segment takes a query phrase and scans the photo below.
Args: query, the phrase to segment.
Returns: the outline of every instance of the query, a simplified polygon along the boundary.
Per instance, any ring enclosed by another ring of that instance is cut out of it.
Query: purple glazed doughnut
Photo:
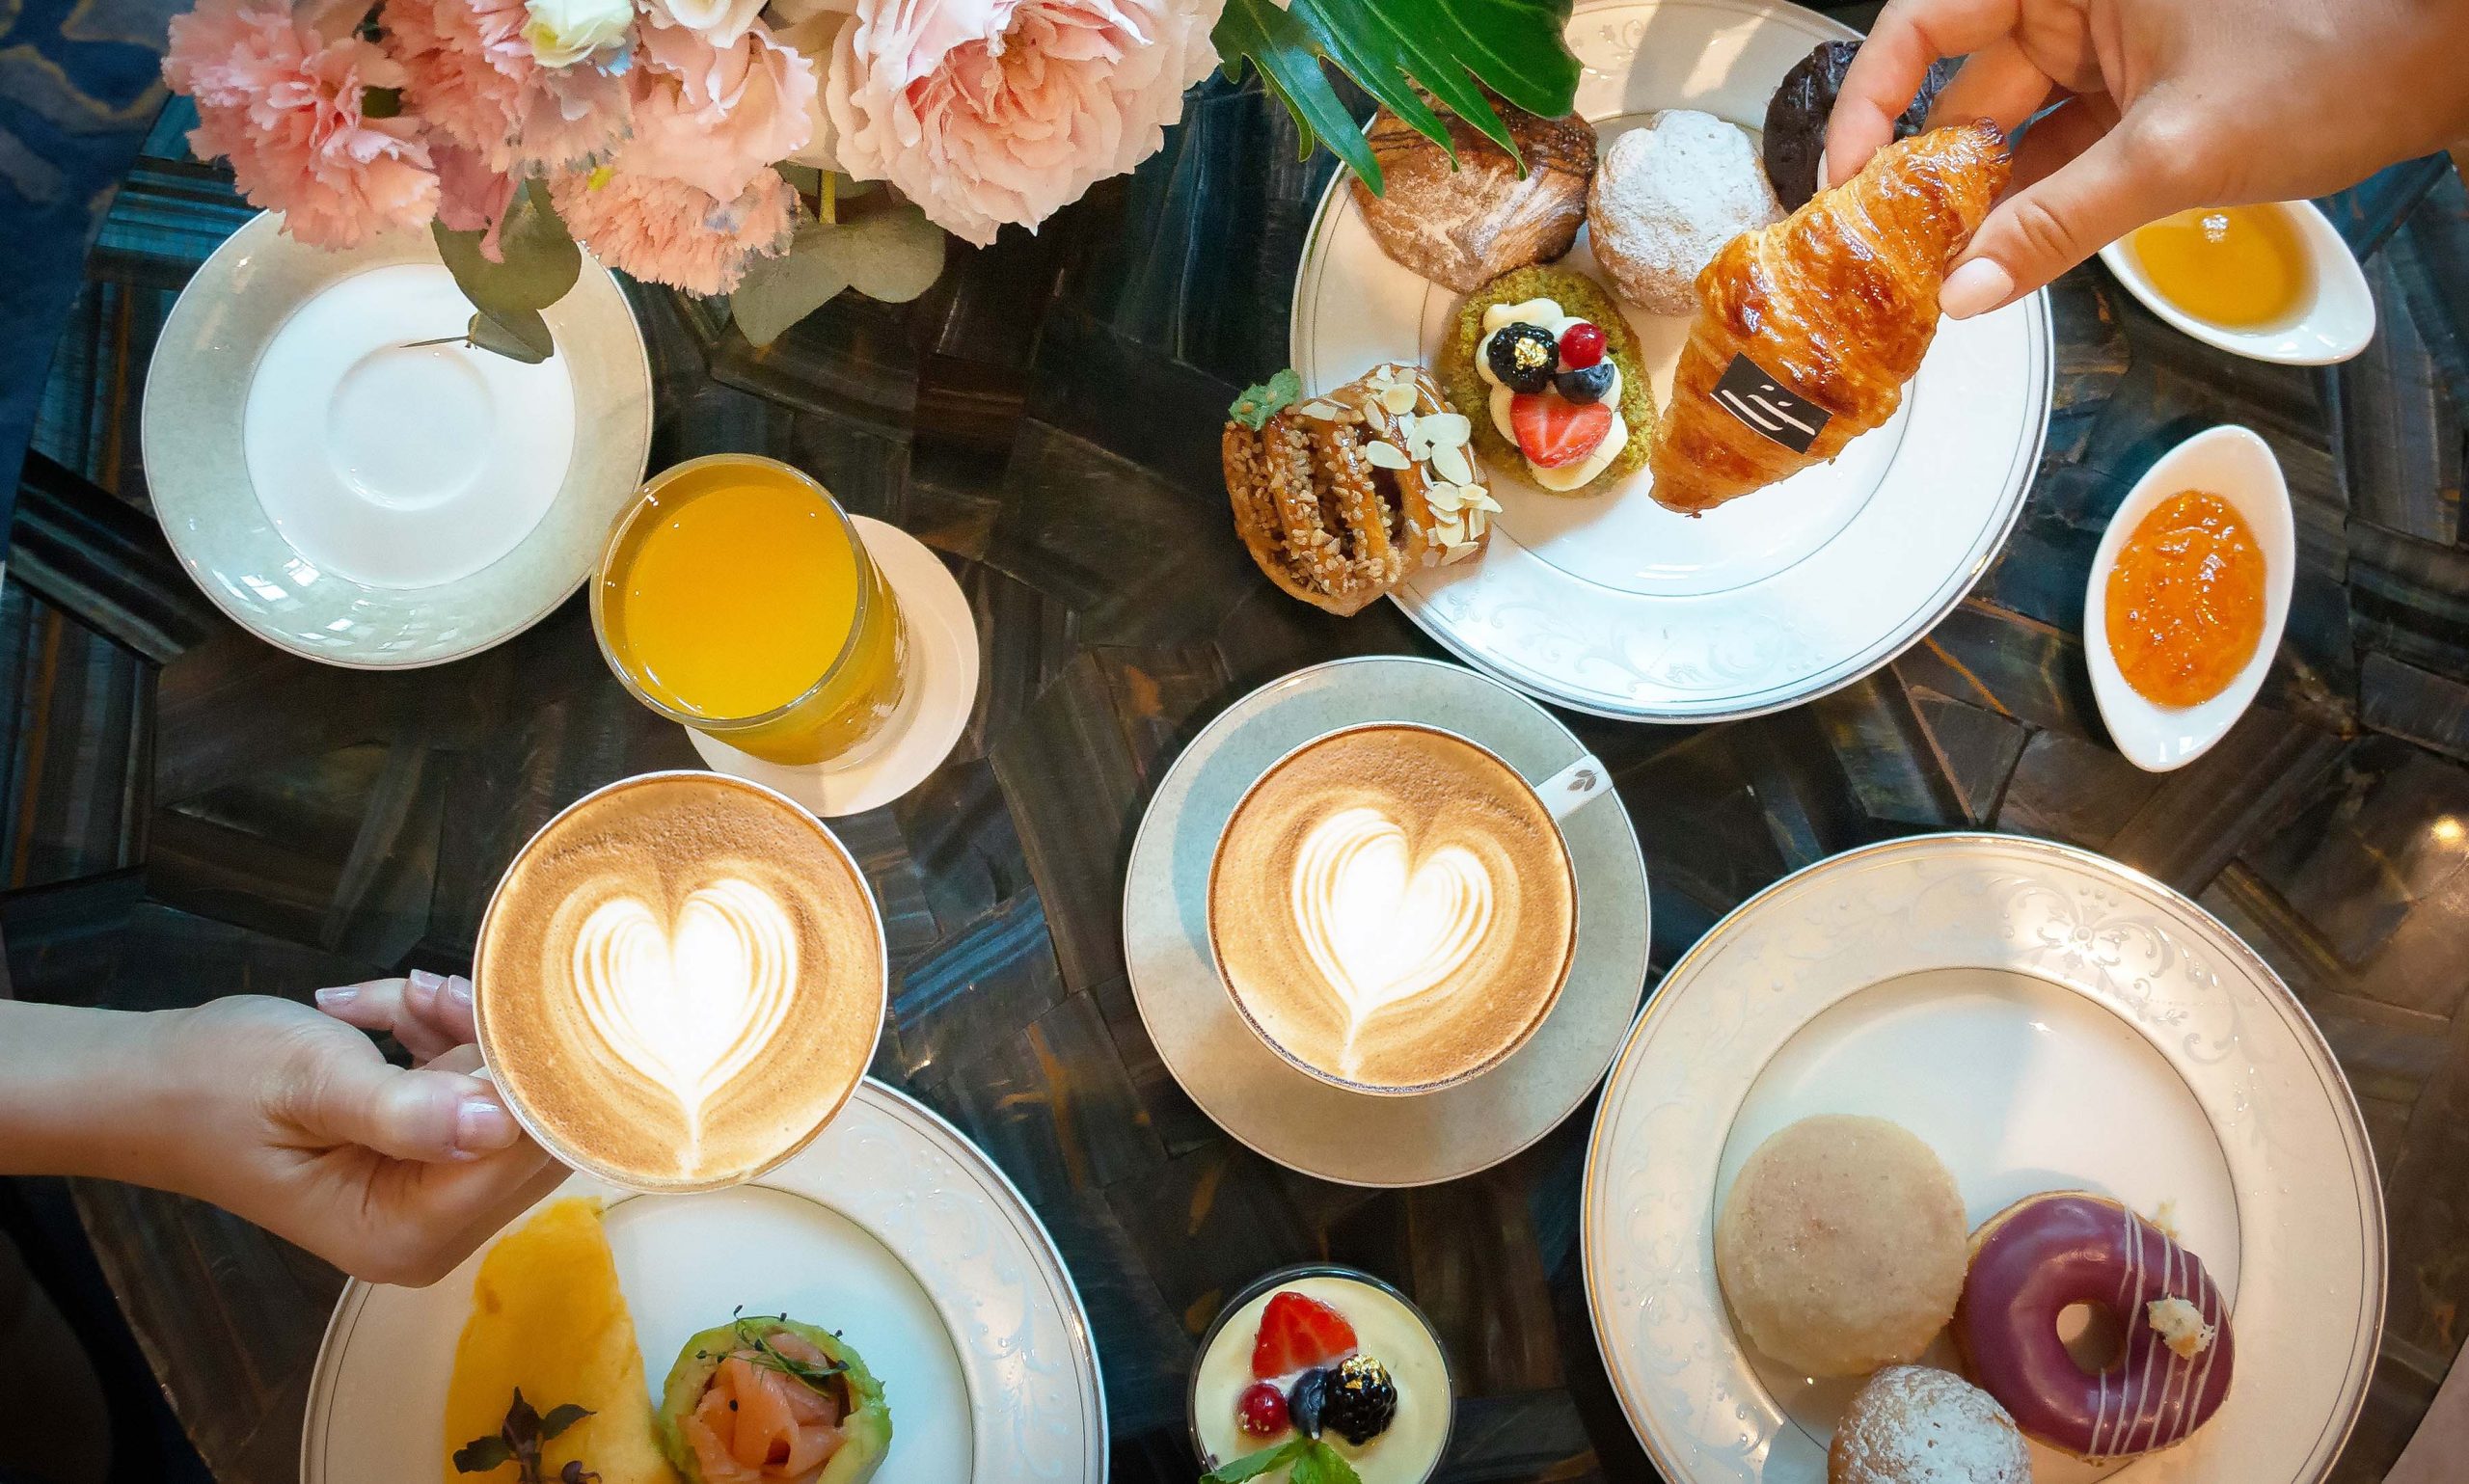
[[[2232,1384],[2234,1350],[2226,1302],[2200,1260],[2157,1227],[2116,1202],[2082,1192],[2055,1192],[2028,1198],[1992,1218],[1972,1237],[1972,1257],[1953,1329],[1975,1381],[2008,1410],[2023,1432],[2055,1448],[2093,1461],[2131,1457],[2175,1445],[2204,1424],[2219,1407]],[[2068,1353],[2055,1329],[2060,1310],[2078,1303],[2110,1310],[2123,1339],[2123,1358],[2099,1375],[2085,1373]]]

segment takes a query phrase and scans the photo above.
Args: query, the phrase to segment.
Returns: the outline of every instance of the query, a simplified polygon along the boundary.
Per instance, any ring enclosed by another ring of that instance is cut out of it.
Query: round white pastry
[[[1588,221],[1593,255],[1622,296],[1653,313],[1693,313],[1697,306],[1695,280],[1719,250],[1736,235],[1773,223],[1783,214],[1760,163],[1757,144],[1748,131],[1711,115],[1690,110],[1668,110],[1651,115],[1645,124],[1615,139],[1600,164],[1589,193]]]

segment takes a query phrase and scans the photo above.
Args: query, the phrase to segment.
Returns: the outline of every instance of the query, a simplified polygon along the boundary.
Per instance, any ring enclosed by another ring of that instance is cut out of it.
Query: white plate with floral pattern
[[[2037,1484],[2130,1477],[2136,1484],[2314,1484],[2327,1475],[2355,1419],[2377,1349],[2385,1296],[2385,1231],[2375,1167],[2349,1088],[2307,1012],[2261,958],[2191,901],[2112,861],[2073,848],[2009,835],[1937,835],[1868,847],[1833,857],[1769,887],[1721,922],[1667,974],[1610,1075],[1588,1151],[1582,1229],[1587,1292],[1600,1348],[1630,1422],[1673,1484],[1824,1484],[1831,1426],[1857,1382],[1811,1383],[1754,1354],[1737,1338],[1714,1272],[1711,1230],[1733,1175],[1750,1151],[1781,1126],[1818,1113],[1864,1114],[1897,1120],[1932,1146],[1956,1176],[1974,1226],[2026,1194],[2087,1188],[2172,1226],[2220,1283],[2243,1337],[2227,1400],[2211,1421],[2179,1446],[2103,1471],[2033,1444]]]
[[[577,1174],[556,1194],[595,1196],[607,1202],[606,1227],[652,1386],[657,1386],[687,1338],[733,1312],[782,1312],[843,1332],[884,1386],[895,1435],[876,1484],[1100,1484],[1109,1444],[1102,1386],[1088,1319],[1059,1252],[1017,1189],[971,1142],[920,1103],[870,1078],[810,1147],[746,1187],[694,1196],[637,1196]],[[441,1422],[456,1342],[470,1312],[479,1254],[424,1290],[350,1282],[329,1326],[310,1392],[301,1454],[302,1484],[432,1484],[446,1475],[448,1445]]]
[[[1482,560],[1421,573],[1393,596],[1422,628],[1467,661],[1549,702],[1626,720],[1708,721],[1773,712],[1853,683],[1913,643],[1964,596],[2007,535],[2037,465],[2049,407],[2052,337],[2043,294],[1993,314],[1942,326],[1899,412],[1834,460],[1693,520],[1655,504],[1644,471],[1606,493],[1577,499],[1549,495],[1495,473],[1490,488],[1504,507]],[[1607,143],[1658,109],[1695,108],[1757,130],[1775,86],[1818,42],[1858,34],[1808,10],[1761,0],[1580,0],[1566,36],[1583,66],[1576,107]],[[1323,198],[1307,240],[1291,309],[1290,352],[1308,389],[1329,390],[1381,361],[1433,362],[1447,336],[1457,296],[1388,259],[1370,237],[1341,172]],[[1629,312],[1659,403],[1666,401],[1688,318]],[[1594,272],[1585,234],[1563,265]]]

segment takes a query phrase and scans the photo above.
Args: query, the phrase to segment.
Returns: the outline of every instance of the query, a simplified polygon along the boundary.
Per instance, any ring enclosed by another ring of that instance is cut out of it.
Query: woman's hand
[[[565,1172],[519,1131],[492,1084],[478,1077],[468,984],[419,975],[321,991],[324,1012],[285,1000],[246,995],[143,1016],[0,1002],[0,1172],[100,1174],[196,1196],[246,1218],[366,1280],[415,1285],[433,1282],[559,1181]],[[409,1070],[388,1064],[364,1030],[390,1031],[422,1066]]]
[[[2010,132],[2048,104],[2062,104],[2031,125],[2018,149],[2015,187],[1976,234],[1940,294],[1944,313],[1963,319],[2036,290],[2132,229],[2188,207],[2315,197],[2345,188],[2391,163],[2438,150],[2469,134],[2468,0],[1889,0],[1847,74],[1827,135],[1830,184],[1847,179],[1885,143],[1933,60],[1968,56],[1933,109],[1933,121],[1989,119]]]

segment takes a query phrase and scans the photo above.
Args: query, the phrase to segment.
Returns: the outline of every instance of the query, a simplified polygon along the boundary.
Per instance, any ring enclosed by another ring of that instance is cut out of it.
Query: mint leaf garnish
[[[1296,1437],[1234,1460],[1203,1477],[1200,1484],[1241,1484],[1294,1461],[1309,1448],[1317,1445],[1315,1439]]]
[[[1290,367],[1277,372],[1266,383],[1249,388],[1230,406],[1229,415],[1232,419],[1254,431],[1262,429],[1269,418],[1300,399],[1303,393],[1299,374]]]

